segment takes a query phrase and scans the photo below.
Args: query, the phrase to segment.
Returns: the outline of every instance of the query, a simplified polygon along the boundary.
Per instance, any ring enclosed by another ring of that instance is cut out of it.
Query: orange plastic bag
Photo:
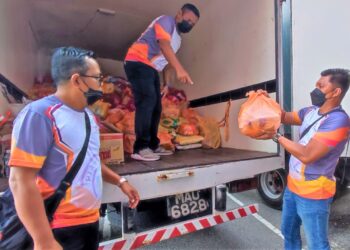
[[[134,130],[135,124],[135,112],[125,112],[125,114],[122,120],[115,124],[115,126],[125,134],[135,134]]]
[[[172,138],[174,137],[170,134],[166,132],[158,132],[158,137],[160,141],[160,145],[164,148],[168,150],[176,151],[175,150],[175,146],[172,142]]]
[[[93,113],[104,119],[106,117],[111,106],[111,104],[104,102],[101,100],[99,100],[91,106],[90,107]]]
[[[127,153],[132,154],[133,152],[133,147],[136,140],[136,136],[133,134],[124,134],[123,137],[123,143],[124,151]]]
[[[182,109],[186,107],[186,102],[179,102],[181,103],[173,102],[166,98],[162,98],[162,117],[165,118],[178,119],[180,115]]]
[[[114,108],[115,109],[111,109],[108,111],[108,115],[105,121],[110,123],[115,124],[122,120],[123,119],[125,115],[125,111],[124,111],[120,109]]]
[[[184,124],[180,124],[180,125],[177,129],[177,133],[181,135],[186,136],[198,135],[199,133],[197,126],[198,125],[186,123],[182,123]]]
[[[274,100],[270,98],[265,95],[266,92],[262,90],[255,91],[251,91],[247,93],[248,99],[241,107],[238,116],[238,123],[240,131],[243,134],[251,137],[256,138],[264,134],[264,131],[269,131],[274,132],[279,128],[281,121],[281,108],[279,104]]]
[[[190,108],[185,108],[181,110],[181,117],[185,118],[188,122],[194,124],[198,124],[198,119],[199,115],[198,114],[194,109]]]

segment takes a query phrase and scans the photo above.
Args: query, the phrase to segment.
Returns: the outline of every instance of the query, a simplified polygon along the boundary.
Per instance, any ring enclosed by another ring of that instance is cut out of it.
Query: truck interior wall
[[[183,35],[183,41],[182,46],[179,52],[180,59],[188,70],[195,84],[192,86],[186,86],[185,89],[191,99],[198,98],[270,80],[276,78],[275,69],[275,43],[274,0],[268,0],[264,1],[258,0],[251,0],[247,1],[235,0],[222,0],[220,1],[209,1],[203,10],[204,12],[197,25],[191,33]]]
[[[28,90],[32,84],[36,73],[37,47],[35,39],[31,30],[29,21],[30,15],[30,6],[27,1],[13,0],[2,0],[0,3],[0,16],[2,21],[0,23],[0,53],[1,57],[0,64],[0,73],[24,91]],[[8,108],[8,103],[1,93],[0,95],[0,114],[3,114]]]
[[[237,116],[240,107],[244,100],[243,99],[239,100],[231,102],[231,108],[229,122],[229,140],[225,142],[225,129],[221,128],[222,147],[239,149],[248,150],[259,151],[264,152],[273,153],[277,152],[277,145],[271,140],[264,141],[252,139],[248,137],[241,134],[238,127]],[[195,109],[201,114],[205,114],[207,116],[215,118],[216,120],[220,120],[224,117],[226,105],[226,103],[219,103],[221,104],[210,105]],[[275,98],[275,94],[271,94],[271,98]]]
[[[349,58],[350,54],[350,34],[348,31],[348,25],[350,22],[350,14],[349,16],[350,2],[347,0],[337,0],[336,3],[331,0],[310,0],[306,1],[292,1],[292,18],[293,68],[292,66],[293,109],[296,110],[306,106],[311,105],[310,95],[309,93],[313,90],[322,70],[330,68],[343,68],[350,69],[350,62]],[[342,104],[343,108],[350,113],[350,93],[348,92]],[[294,136],[297,134],[296,127],[294,131]]]
[[[123,64],[123,61],[114,60],[110,59],[102,58],[97,58],[98,61],[102,70],[103,74],[109,74],[115,76],[119,76],[126,77]]]
[[[218,2],[210,1],[205,8],[205,12],[192,33],[183,36],[183,44],[179,52],[180,59],[188,70],[195,84],[191,86],[176,85],[185,89],[189,99],[194,99],[223,92],[266,81],[276,78],[275,67],[275,31],[274,0],[265,1],[255,0],[246,1],[234,0],[222,0]],[[268,152],[277,152],[277,145],[270,141],[257,141],[242,135],[238,128],[237,119],[239,108],[244,100],[237,100],[232,103],[230,115],[230,138],[228,142],[223,141],[223,146],[235,148]],[[206,106],[197,109],[201,114],[211,116],[218,120],[223,119],[226,103],[214,105]],[[222,129],[222,138],[224,138],[224,130]]]
[[[253,0],[248,1],[230,0],[222,0],[220,4],[209,1],[204,4],[198,1],[202,16],[198,24],[190,34],[184,36],[183,45],[179,53],[180,59],[188,70],[196,85],[191,86],[175,85],[184,88],[190,100],[196,98],[218,93],[269,80],[275,79],[275,57],[274,0],[265,1]],[[29,8],[24,8],[23,2],[19,5],[19,0],[7,1],[1,3],[2,14],[23,12],[21,16],[7,15],[5,20],[9,20],[10,25],[0,24],[1,31],[9,35],[0,38],[0,46],[0,50],[6,48],[5,55],[6,60],[0,62],[2,73],[24,90],[28,89],[31,85],[35,76],[44,76],[50,70],[50,56],[53,47],[62,46],[67,42],[58,40],[54,41],[50,40],[52,36],[62,39],[63,26],[56,22],[46,26],[39,26],[47,16],[42,16],[42,9],[48,10],[59,15],[55,10],[54,6],[40,1],[33,7],[37,9],[32,13],[31,20],[34,24],[35,34],[39,35],[39,45],[37,46],[29,26]],[[276,145],[270,142],[264,142],[248,139],[240,134],[237,127],[237,118],[239,107],[243,100],[237,100],[232,103],[230,118],[230,138],[228,142],[223,141],[223,146],[236,148],[269,152],[276,152]],[[121,58],[109,55],[111,59],[103,58],[98,58],[104,73],[125,76]],[[226,103],[203,107],[198,109],[201,114],[219,119],[223,117]],[[100,21],[105,22],[105,17],[100,17],[88,29],[85,36],[96,31]],[[128,2],[124,1],[116,3],[108,3],[113,10],[124,4],[130,6],[135,5],[138,1]],[[159,4],[163,9],[160,13],[170,13],[166,6]],[[89,40],[90,47],[84,47],[95,50],[94,40]],[[142,26],[142,30],[149,24],[145,22]],[[178,1],[176,5],[181,6],[184,2]],[[145,6],[147,17],[152,15],[147,10]],[[5,69],[4,61],[10,60]],[[117,52],[122,55],[126,52],[125,47],[122,52]],[[22,32],[12,32],[13,28]],[[15,50],[16,58],[11,57]],[[91,2],[91,6],[100,7]],[[99,55],[103,50],[96,50]],[[133,41],[130,35],[129,44]],[[78,5],[73,10],[79,10]],[[79,42],[74,40],[73,45]],[[118,33],[119,38],[123,37]]]
[[[98,57],[97,60],[100,66],[103,73],[103,74],[107,74],[115,76],[120,76],[125,77],[125,74],[122,61],[114,60],[113,59],[101,58]],[[53,51],[50,49],[40,49],[38,55],[37,65],[38,69],[38,77],[43,76],[44,76],[50,72],[51,56]]]

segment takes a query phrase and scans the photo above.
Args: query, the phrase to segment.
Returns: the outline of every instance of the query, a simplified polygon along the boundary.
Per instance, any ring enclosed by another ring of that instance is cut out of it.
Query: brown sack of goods
[[[280,127],[281,119],[281,108],[279,104],[274,100],[268,97],[266,91],[260,90],[255,91],[251,91],[247,93],[248,99],[241,107],[238,116],[238,122],[239,128],[241,133],[252,138],[256,138],[262,135],[267,131],[275,132]]]
[[[216,119],[208,117],[201,117],[203,118],[199,118],[199,125],[198,123],[199,131],[200,135],[204,137],[202,144],[204,148],[209,148],[216,149],[220,147],[221,147],[221,137],[220,128],[218,123]]]

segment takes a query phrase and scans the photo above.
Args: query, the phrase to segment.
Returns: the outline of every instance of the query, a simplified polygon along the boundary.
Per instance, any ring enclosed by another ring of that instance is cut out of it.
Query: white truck
[[[316,28],[320,20],[327,23],[317,11],[318,3],[324,12],[328,14],[328,6],[336,2],[328,0],[289,1],[259,0],[194,0],[193,3],[201,10],[201,18],[191,33],[183,37],[183,45],[179,52],[179,57],[195,83],[192,87],[177,85],[185,90],[192,106],[202,115],[221,119],[227,102],[232,99],[230,139],[222,143],[222,148],[215,150],[198,149],[180,152],[152,163],[136,162],[127,158],[124,164],[110,166],[119,174],[125,176],[139,191],[142,200],[137,211],[132,213],[126,207],[126,198],[115,186],[104,184],[103,203],[110,204],[101,212],[109,214],[101,220],[101,249],[130,249],[172,238],[249,215],[258,211],[258,205],[254,204],[232,210],[225,210],[225,186],[231,191],[239,191],[256,184],[263,199],[272,206],[280,206],[283,190],[286,184],[284,169],[285,165],[284,152],[273,141],[257,141],[241,135],[236,122],[239,108],[244,101],[246,91],[257,89],[265,89],[281,103],[286,99],[285,108],[299,108],[308,104],[308,95],[320,71],[326,67],[335,67],[334,63],[320,65],[320,60],[315,60],[315,54],[320,55],[315,44],[300,42],[307,34],[310,41],[324,33]],[[96,51],[103,73],[124,76],[123,59],[128,47],[155,17],[163,14],[174,15],[184,2],[179,0],[156,0],[144,1],[138,0],[62,1],[46,0],[1,0],[0,5],[0,56],[0,82],[12,83],[24,91],[30,90],[34,77],[42,76],[49,72],[52,49],[62,46],[78,46]],[[144,225],[132,225],[131,220],[143,211],[151,211],[156,220]],[[0,95],[0,114],[5,112],[11,106]],[[337,61],[338,52],[331,54],[339,66],[350,68],[348,61]],[[345,7],[342,14],[336,17],[344,23],[349,23]],[[297,12],[293,19],[293,30],[289,29],[290,10]],[[312,11],[318,19],[309,18],[306,11]],[[284,50],[293,53],[293,61],[289,60]],[[288,43],[288,31],[293,34],[293,43]],[[304,34],[304,26],[311,23],[309,33]],[[350,5],[344,0],[336,0],[343,6]],[[329,53],[324,55],[324,62],[328,60]],[[339,45],[332,47],[333,51],[339,49]],[[122,225],[119,231],[115,228]],[[335,32],[332,28],[327,32]]]

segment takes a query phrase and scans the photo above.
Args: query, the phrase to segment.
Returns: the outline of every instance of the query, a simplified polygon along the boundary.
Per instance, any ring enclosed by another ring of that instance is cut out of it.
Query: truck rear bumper
[[[246,206],[237,208],[223,212],[215,212],[214,214],[186,221],[168,226],[149,231],[136,234],[135,233],[129,234],[124,234],[124,237],[119,239],[103,242],[100,243],[99,250],[108,250],[112,249],[115,250],[120,249],[124,250],[129,249],[135,249],[146,245],[150,245],[162,241],[174,238],[190,233],[197,231],[227,222],[242,218],[247,216],[258,212],[258,204],[254,204]]]

